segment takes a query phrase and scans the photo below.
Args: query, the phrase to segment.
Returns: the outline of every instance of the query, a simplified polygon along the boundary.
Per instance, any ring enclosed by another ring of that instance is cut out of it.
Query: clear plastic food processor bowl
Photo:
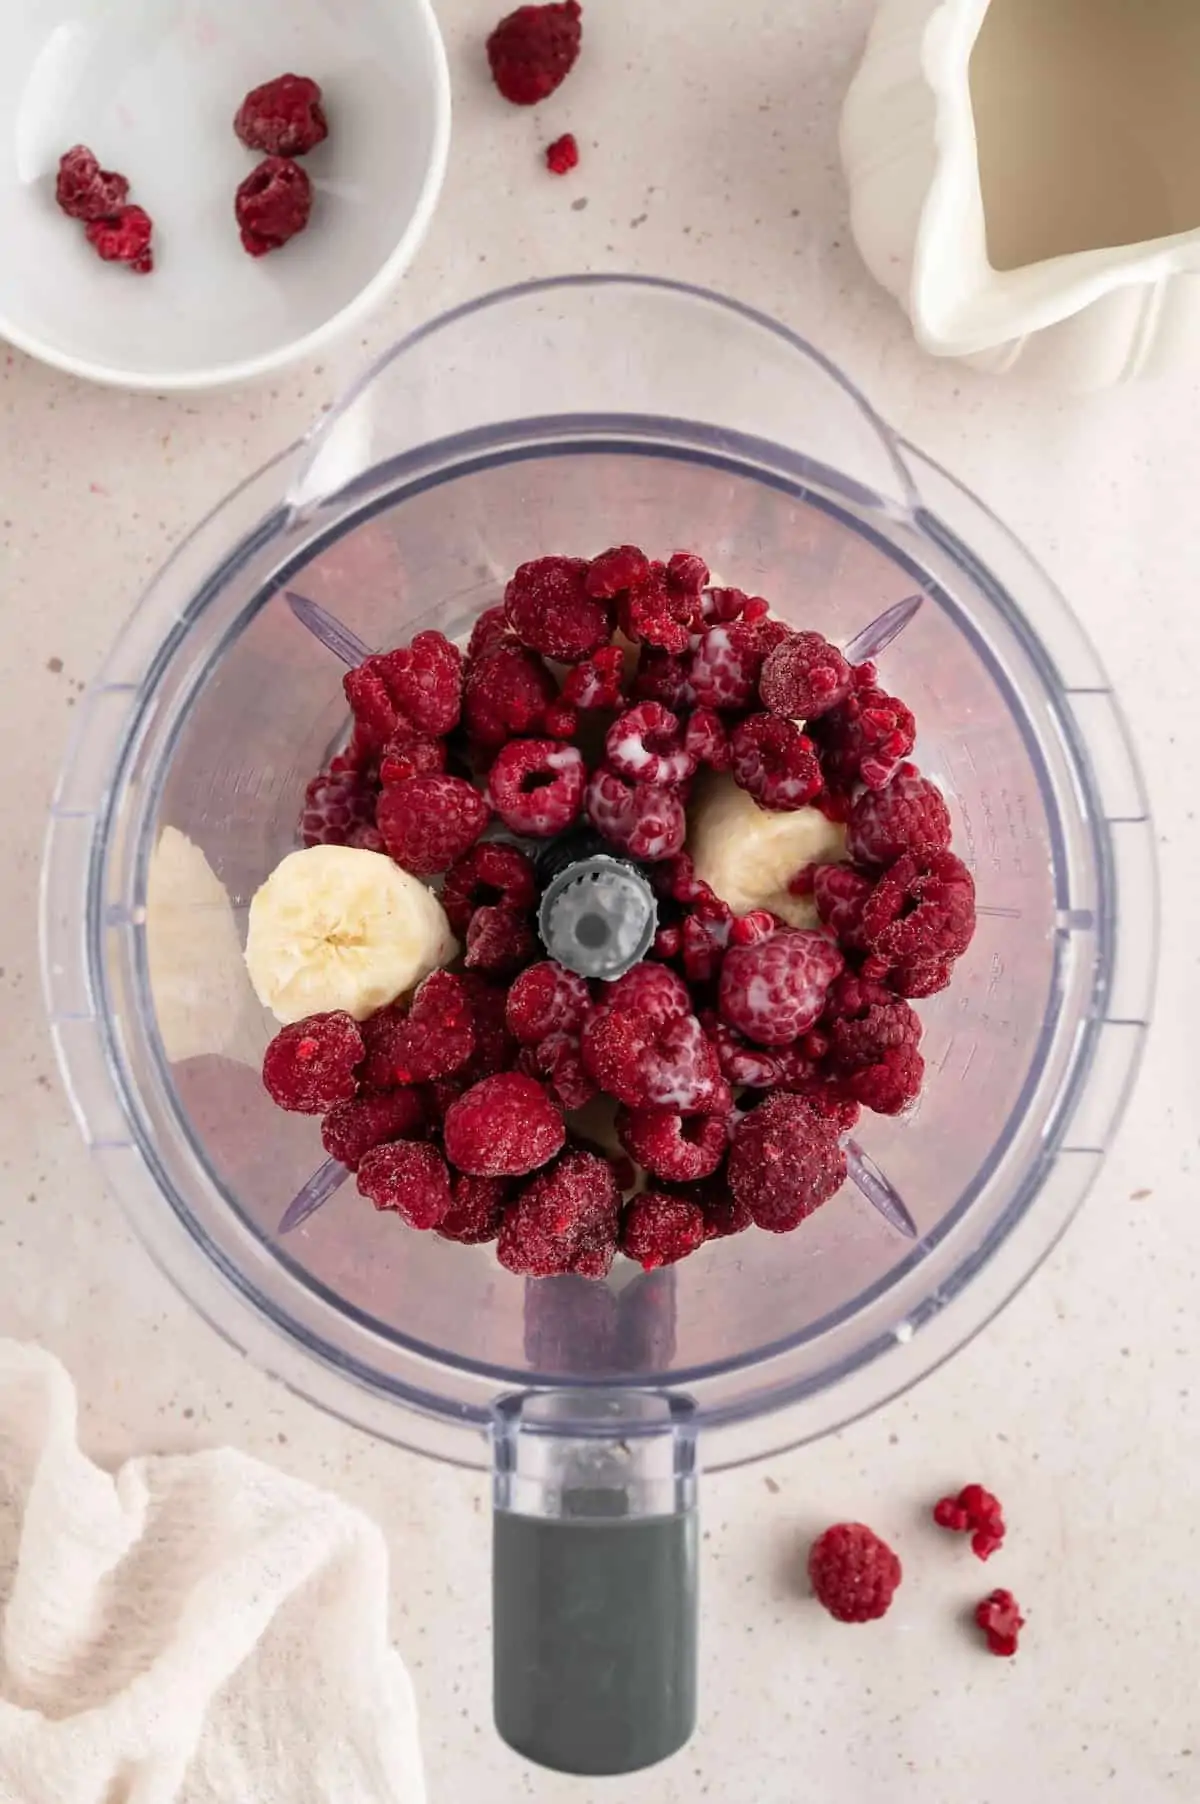
[[[858,1416],[930,1370],[991,1318],[1061,1234],[1097,1172],[1131,1082],[1145,1033],[1157,938],[1154,855],[1145,797],[1107,677],[1059,593],[1003,527],[946,473],[892,435],[834,366],[776,323],[708,293],[648,280],[581,278],[510,290],[447,315],[402,342],[313,434],[243,486],[185,543],[143,599],[89,697],[54,804],[45,870],[44,953],[52,1026],[79,1123],[153,1256],[219,1330],[294,1388],[364,1428],[440,1457],[497,1465],[497,1710],[502,1732],[536,1758],[576,1771],[625,1770],[669,1751],[688,1733],[695,1451],[710,1470],[804,1440]],[[922,1004],[928,1077],[918,1109],[903,1121],[869,1117],[857,1131],[860,1178],[789,1237],[750,1232],[652,1275],[621,1263],[606,1286],[571,1278],[525,1282],[499,1269],[493,1254],[412,1232],[343,1185],[288,1234],[280,1218],[323,1161],[317,1123],[277,1112],[261,1088],[258,1065],[273,1025],[255,1001],[240,959],[249,897],[296,840],[304,788],[345,729],[341,652],[390,646],[429,626],[462,636],[520,561],[554,550],[587,555],[619,541],[700,551],[724,580],[770,598],[779,615],[844,643],[879,642],[880,679],[917,713],[919,762],[950,799],[956,844],[978,882],[980,929],[948,992]],[[603,1688],[588,1662],[620,1655],[627,1683]]]

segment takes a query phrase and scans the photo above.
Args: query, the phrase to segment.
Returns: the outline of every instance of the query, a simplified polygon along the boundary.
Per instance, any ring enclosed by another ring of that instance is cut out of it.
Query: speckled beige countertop
[[[431,236],[414,269],[366,333],[270,386],[196,399],[133,398],[84,386],[0,351],[0,596],[7,703],[0,715],[0,960],[0,1330],[41,1340],[65,1359],[80,1386],[85,1442],[101,1458],[229,1441],[352,1498],[384,1526],[393,1550],[393,1629],[420,1689],[433,1804],[615,1800],[625,1804],[816,1804],[1155,1804],[1200,1798],[1198,1320],[1197,1094],[1200,673],[1200,401],[1197,379],[1068,402],[927,361],[861,268],[847,233],[835,138],[837,109],[871,10],[867,0],[811,0],[803,7],[717,0],[654,8],[629,0],[595,0],[593,52],[539,122],[492,98],[476,47],[496,8],[486,0],[442,0],[458,108],[448,184]],[[44,814],[77,699],[152,571],[196,519],[307,424],[374,352],[428,314],[505,281],[581,269],[628,269],[714,283],[780,317],[838,358],[893,423],[961,475],[1032,545],[1074,601],[1120,689],[1149,779],[1165,880],[1164,976],[1149,1056],[1132,1109],[1086,1210],[1052,1258],[996,1324],[912,1395],[818,1446],[706,1485],[702,1726],[689,1749],[661,1769],[623,1783],[572,1781],[530,1769],[498,1744],[489,1722],[486,1482],[374,1444],[291,1397],[245,1364],[184,1306],[138,1248],[86,1159],[57,1079],[37,985],[36,892]],[[948,1557],[921,1512],[948,1482],[977,1475],[1002,1493],[1013,1530],[1002,1573],[1031,1616],[1024,1647],[1012,1664],[978,1653],[958,1617],[986,1586],[977,1563]],[[801,1551],[811,1528],[847,1515],[894,1529],[910,1576],[887,1623],[865,1630],[839,1629],[802,1598]],[[561,184],[538,171],[535,146],[570,123],[581,133],[583,167]]]

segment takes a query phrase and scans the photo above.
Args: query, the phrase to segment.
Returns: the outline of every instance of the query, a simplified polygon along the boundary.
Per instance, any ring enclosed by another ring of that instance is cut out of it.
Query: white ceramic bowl
[[[86,378],[146,390],[199,388],[251,378],[306,355],[377,302],[408,264],[432,215],[443,176],[449,139],[450,95],[444,50],[428,0],[35,0],[8,0],[0,75],[0,335],[31,354]],[[324,90],[331,135],[304,160],[315,187],[309,230],[276,253],[252,260],[241,248],[233,211],[235,190],[258,160],[234,135],[232,119],[247,90],[286,71],[310,75]],[[131,181],[131,197],[155,220],[155,271],[146,278],[98,260],[77,224],[55,205],[54,186],[59,155],[80,141]]]

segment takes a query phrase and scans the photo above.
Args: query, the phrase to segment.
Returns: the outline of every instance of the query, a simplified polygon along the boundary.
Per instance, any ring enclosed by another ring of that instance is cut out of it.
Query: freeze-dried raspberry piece
[[[394,1061],[394,1081],[400,1084],[422,1083],[447,1076],[465,1066],[476,1046],[471,1002],[461,978],[441,969],[427,976],[416,990],[406,1019],[391,1030],[389,1048]]]
[[[515,1060],[517,1051],[516,1043],[508,1032],[505,1019],[506,992],[502,985],[489,982],[484,975],[469,970],[462,972],[461,981],[470,1003],[477,1047],[467,1065],[457,1076],[465,1076],[472,1081],[509,1069]]]
[[[839,1622],[861,1623],[878,1619],[886,1614],[902,1578],[902,1565],[892,1549],[868,1527],[859,1523],[844,1523],[831,1526],[813,1544],[808,1555],[808,1575],[817,1601]]]
[[[816,1023],[822,1011],[828,989],[845,965],[841,952],[822,932],[799,929],[784,929],[750,946],[729,948],[722,965],[717,1005],[722,1018],[755,1043],[770,1047],[789,1045]]]
[[[873,686],[856,687],[841,703],[812,723],[812,735],[819,747],[827,781],[832,788],[848,789],[858,780],[870,788],[881,788],[890,781],[915,746],[915,719],[904,703]]]
[[[114,218],[128,200],[129,182],[121,173],[102,169],[93,153],[85,145],[75,145],[60,158],[56,183],[56,200],[60,209],[70,217],[86,222]]]
[[[688,1197],[650,1189],[633,1199],[625,1211],[621,1226],[620,1250],[648,1271],[676,1263],[698,1249],[706,1240],[706,1218],[700,1206]]]
[[[948,849],[951,841],[951,822],[948,807],[939,789],[910,766],[905,766],[881,789],[866,789],[855,802],[848,821],[847,848],[853,860],[870,865],[889,865],[908,852],[927,856]]]
[[[722,1074],[732,1085],[752,1088],[773,1089],[780,1083],[780,1071],[777,1055],[751,1044],[712,1011],[705,1011],[700,1018],[706,1034],[716,1049]]]
[[[737,1201],[749,1209],[757,1225],[772,1232],[790,1232],[835,1194],[846,1178],[846,1163],[836,1124],[819,1116],[802,1096],[776,1092],[743,1118],[734,1129],[727,1167],[729,1186]]]
[[[709,627],[700,637],[691,657],[690,678],[694,699],[699,705],[722,710],[742,710],[755,704],[759,672],[765,657],[759,626],[735,619]]]
[[[589,568],[585,560],[561,556],[548,556],[520,565],[505,589],[505,609],[509,625],[521,642],[536,652],[564,663],[575,663],[609,642],[613,630],[610,606],[590,594],[584,582]]]
[[[793,722],[760,712],[737,724],[730,738],[730,766],[735,782],[750,794],[762,808],[778,811],[792,811],[807,805],[821,789],[824,779],[811,742]]]
[[[577,818],[582,807],[588,772],[582,755],[576,747],[553,740],[514,739],[501,748],[489,772],[487,794],[493,809],[513,832],[526,836],[548,838],[565,831]]]
[[[531,910],[537,899],[537,880],[531,861],[517,848],[492,841],[486,841],[475,845],[453,864],[446,873],[441,892],[441,903],[456,934],[464,935],[476,910],[482,907],[500,904],[518,911]]]
[[[933,1518],[938,1525],[956,1532],[970,1533],[972,1551],[984,1562],[1004,1543],[1006,1528],[1001,1504],[995,1496],[977,1483],[966,1485],[957,1495],[941,1498],[933,1509]]]
[[[863,909],[873,889],[872,880],[844,863],[809,867],[810,890],[820,919],[836,936],[840,944],[849,949],[858,950],[862,948],[861,934]]]
[[[984,1632],[989,1650],[995,1656],[1012,1657],[1018,1650],[1018,1637],[1026,1622],[1013,1594],[1006,1589],[996,1589],[976,1606],[975,1621]]]
[[[579,1034],[575,1032],[560,1030],[548,1034],[535,1046],[523,1048],[520,1061],[522,1068],[545,1083],[555,1101],[565,1110],[581,1109],[597,1095],[597,1088],[583,1064]]]
[[[470,666],[464,686],[463,715],[469,737],[484,749],[502,746],[509,738],[525,735],[541,727],[548,710],[559,700],[554,677],[536,654],[514,641],[501,642]]]
[[[338,1103],[354,1097],[357,1088],[355,1069],[364,1058],[365,1044],[357,1023],[345,1011],[333,1011],[311,1016],[283,1027],[266,1048],[262,1070],[263,1084],[277,1106],[290,1111],[322,1115]]]
[[[307,77],[286,73],[250,91],[242,102],[234,121],[235,134],[248,148],[273,156],[290,158],[305,155],[328,136],[328,124],[323,110],[321,86]]]
[[[591,1278],[604,1278],[611,1268],[618,1235],[621,1199],[610,1162],[589,1152],[571,1149],[527,1184],[506,1214],[497,1249],[498,1262],[511,1272],[538,1278],[572,1272]]]
[[[557,175],[564,175],[577,167],[579,160],[578,144],[573,134],[567,132],[548,145],[545,154],[546,165],[549,171]]]
[[[522,6],[499,22],[487,39],[486,50],[492,77],[502,96],[515,105],[535,105],[554,91],[563,81],[578,57],[582,33],[580,0],[557,0],[550,4]]]
[[[976,925],[974,881],[968,868],[953,854],[946,851],[926,856],[906,854],[879,878],[864,905],[860,932],[869,954],[863,965],[864,976],[885,979],[903,995],[928,995],[933,991],[921,986],[931,966],[949,977],[949,962],[960,956],[970,944]]]
[[[728,1133],[724,1119],[714,1115],[684,1117],[679,1111],[660,1107],[637,1109],[620,1108],[616,1114],[617,1136],[630,1156],[657,1178],[680,1182],[702,1179],[715,1172],[724,1158],[728,1143]]]
[[[458,724],[462,704],[463,666],[462,653],[441,632],[430,630],[416,635],[410,645],[377,656],[371,663],[378,669],[400,719],[409,722],[413,733],[437,738],[449,732]]]
[[[425,1127],[426,1113],[420,1096],[412,1089],[392,1089],[372,1094],[363,1094],[335,1105],[323,1118],[321,1133],[323,1146],[330,1157],[339,1161],[351,1171],[356,1171],[366,1153],[386,1142],[419,1136]]]
[[[606,760],[611,769],[634,782],[668,786],[682,785],[694,774],[697,758],[684,747],[679,718],[657,701],[644,701],[625,711],[609,728],[605,742]]]
[[[352,845],[360,831],[374,831],[378,786],[368,775],[342,754],[333,759],[327,771],[323,771],[308,784],[299,829],[303,845]]]
[[[153,255],[151,244],[153,226],[150,216],[138,205],[123,205],[111,216],[89,221],[84,229],[88,241],[103,261],[125,263],[134,273],[147,274],[153,271]]]
[[[623,701],[624,655],[620,646],[602,646],[593,656],[572,667],[566,674],[562,693],[564,701],[584,710],[619,709]]]
[[[470,848],[487,826],[490,811],[484,798],[467,780],[441,774],[414,777],[381,793],[375,821],[390,857],[416,876],[428,877],[446,870]]]
[[[721,1076],[715,1048],[708,1042],[696,1017],[688,1015],[657,1025],[642,1015],[603,1007],[587,1018],[580,1038],[584,1066],[599,1087],[631,1108],[651,1106],[671,1107],[684,1114],[720,1114],[727,1111],[732,1101],[729,1086]]]
[[[845,700],[852,688],[853,678],[851,668],[840,651],[821,635],[814,632],[799,632],[779,644],[765,660],[760,674],[759,687],[762,702],[772,713],[795,720],[816,718]]]
[[[495,1240],[499,1233],[512,1187],[507,1179],[479,1177],[459,1174],[452,1179],[450,1208],[438,1223],[435,1232],[442,1238],[468,1245],[484,1244]]]
[[[600,993],[603,1006],[635,1014],[657,1027],[690,1014],[692,1006],[688,986],[678,974],[657,963],[645,961],[633,966],[619,978],[602,984]]]
[[[633,685],[635,694],[640,698],[658,701],[673,709],[689,708],[694,703],[695,695],[690,676],[690,659],[685,655],[672,653],[658,646],[642,644]]]
[[[552,960],[544,960],[523,971],[507,992],[506,1021],[510,1033],[523,1045],[536,1045],[549,1035],[560,1032],[574,1033],[580,1029],[592,1005],[588,986],[583,978]],[[689,1007],[685,991],[684,1010]]]
[[[714,709],[698,706],[687,720],[684,736],[684,747],[698,765],[703,764],[716,771],[725,771],[731,767],[732,752],[726,727]]]
[[[443,1129],[447,1157],[456,1168],[473,1176],[513,1176],[525,1174],[548,1162],[562,1146],[566,1135],[562,1116],[542,1085],[520,1072],[506,1072],[481,1080],[454,1102],[446,1113]]]
[[[289,158],[270,156],[262,161],[238,187],[235,198],[235,214],[243,247],[250,256],[257,258],[279,249],[307,227],[312,209],[312,187],[308,175],[298,163]]]
[[[686,817],[682,801],[675,791],[650,784],[630,784],[613,772],[601,768],[593,774],[585,793],[585,810],[593,825],[616,849],[644,862],[654,862],[671,857],[682,847],[686,833]]]
[[[385,788],[418,775],[442,773],[446,768],[447,754],[444,742],[440,739],[424,737],[411,738],[402,733],[388,742],[384,748],[379,770],[380,781]]]
[[[357,1174],[357,1189],[380,1211],[396,1212],[411,1228],[426,1230],[437,1227],[452,1207],[450,1174],[442,1154],[428,1143],[400,1141],[373,1148],[362,1157]]]
[[[500,976],[512,975],[537,957],[539,944],[528,914],[500,905],[487,905],[475,911],[466,933],[464,963],[469,970]]]
[[[515,646],[519,643],[511,632],[503,603],[498,603],[487,609],[477,617],[469,637],[466,655],[466,663],[468,668],[503,645]]]

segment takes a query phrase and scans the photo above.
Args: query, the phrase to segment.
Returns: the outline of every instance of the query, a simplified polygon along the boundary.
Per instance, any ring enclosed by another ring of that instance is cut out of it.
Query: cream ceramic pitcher
[[[883,0],[843,112],[841,139],[855,239],[872,274],[909,310],[918,342],[935,355],[967,358],[993,371],[1032,367],[1076,384],[1100,386],[1159,371],[1182,360],[1200,369],[1200,79],[1200,0]]]

